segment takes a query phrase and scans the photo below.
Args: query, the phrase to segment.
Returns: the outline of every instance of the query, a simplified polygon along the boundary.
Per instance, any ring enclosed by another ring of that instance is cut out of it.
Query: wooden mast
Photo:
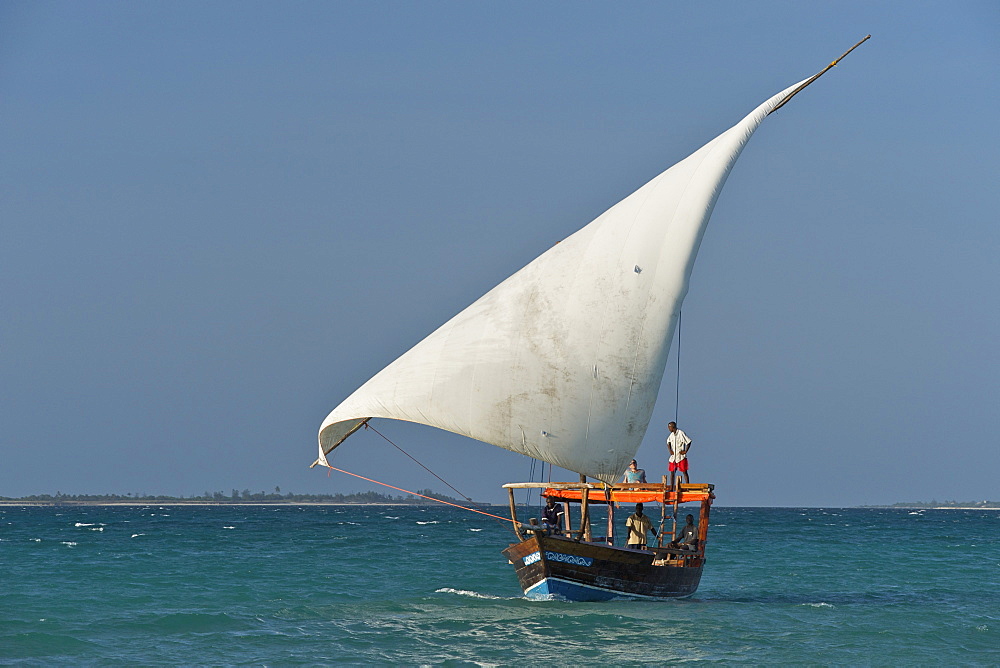
[[[871,35],[869,34],[828,65],[821,71],[807,80],[790,93],[767,114],[773,113],[782,107],[798,93],[840,62],[845,57],[864,42],[871,38]]]

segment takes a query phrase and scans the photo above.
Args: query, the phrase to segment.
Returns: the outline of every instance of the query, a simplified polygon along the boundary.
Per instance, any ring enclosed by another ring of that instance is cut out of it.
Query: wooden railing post
[[[524,540],[523,534],[521,533],[516,514],[516,507],[514,495],[514,491],[512,488],[508,488],[511,517],[513,529],[519,540]]]
[[[667,499],[667,475],[662,475],[663,495],[661,503],[661,520],[658,535],[658,547],[663,547],[663,538],[665,526]]]
[[[699,552],[704,555],[705,545],[709,524],[711,499],[707,498],[702,500],[699,517],[698,536],[698,544]]]
[[[614,505],[609,499],[607,504],[608,514],[607,532],[606,535],[608,544],[614,546]],[[606,493],[610,497],[609,489]]]

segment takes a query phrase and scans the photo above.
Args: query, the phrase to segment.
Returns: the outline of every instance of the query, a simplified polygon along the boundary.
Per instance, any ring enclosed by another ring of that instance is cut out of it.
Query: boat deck
[[[656,484],[633,484],[623,483],[606,488],[595,486],[587,490],[588,503],[607,504],[609,495],[612,503],[651,503],[656,502],[670,504],[678,503],[699,502],[714,498],[714,485],[703,483],[682,483],[678,485],[679,490],[673,490],[670,485]],[[541,492],[541,496],[564,502],[582,502],[584,489],[569,489],[559,486],[547,487]]]

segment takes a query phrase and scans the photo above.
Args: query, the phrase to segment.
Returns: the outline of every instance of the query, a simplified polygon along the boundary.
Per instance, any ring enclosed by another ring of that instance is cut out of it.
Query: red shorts
[[[682,472],[688,472],[688,462],[687,457],[679,462],[668,462],[668,471],[673,472],[678,470]]]

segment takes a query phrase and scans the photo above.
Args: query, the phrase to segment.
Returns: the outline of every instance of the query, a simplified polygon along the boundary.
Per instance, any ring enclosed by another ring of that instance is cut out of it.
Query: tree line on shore
[[[946,508],[950,507],[961,508],[1000,508],[1000,502],[995,502],[986,500],[961,502],[955,501],[941,501],[933,500],[929,502],[898,502],[889,506],[880,506],[878,507],[899,508]]]
[[[366,504],[428,504],[433,502],[415,495],[395,496],[372,491],[346,494],[314,494],[282,493],[278,486],[271,492],[252,492],[248,489],[241,490],[233,489],[228,495],[221,491],[205,492],[201,495],[189,496],[152,495],[145,493],[105,494],[64,494],[58,490],[55,495],[41,494],[18,497],[6,497],[0,496],[0,500],[9,502],[44,503],[56,504],[65,503],[209,503],[229,504],[250,503],[323,503]],[[463,501],[428,490],[417,490],[417,494],[452,503],[459,503]]]

